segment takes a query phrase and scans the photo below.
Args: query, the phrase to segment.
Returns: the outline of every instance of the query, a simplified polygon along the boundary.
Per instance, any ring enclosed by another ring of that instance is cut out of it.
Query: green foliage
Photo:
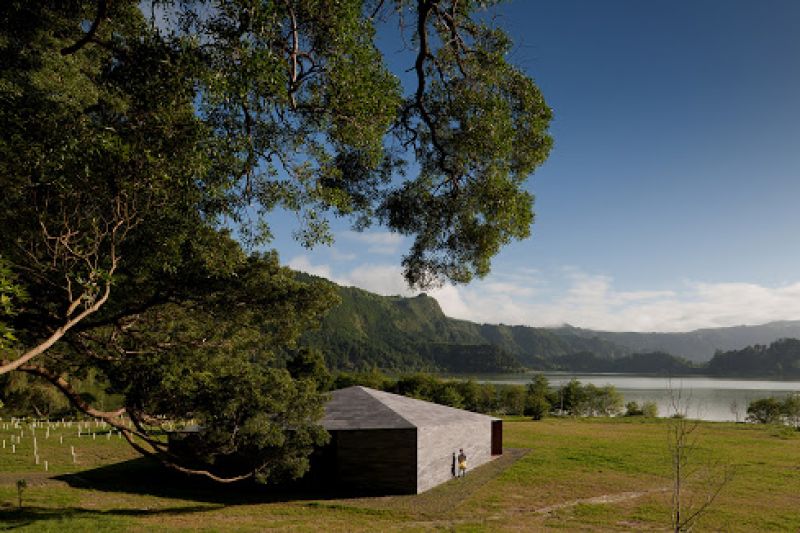
[[[718,375],[776,375],[792,377],[800,364],[800,341],[789,339],[778,341],[769,347],[751,347],[740,351],[720,352],[706,365],[696,364],[682,358],[662,352],[636,353],[598,337],[570,334],[570,330],[471,323],[446,317],[434,299],[423,294],[412,298],[379,296],[357,288],[336,286],[341,302],[323,320],[320,330],[306,334],[304,343],[324,350],[327,363],[331,368],[351,371],[378,367],[389,371],[402,372],[421,370],[460,373],[515,372],[522,366],[539,370],[559,370],[577,372],[623,372],[671,375],[713,374]],[[301,274],[301,279],[316,279]]]
[[[498,412],[507,415],[523,415],[525,410],[527,394],[524,386],[514,385],[509,385],[498,389],[499,395],[499,407]]]
[[[41,379],[19,373],[0,375],[0,397],[3,403],[3,412],[12,416],[59,417],[72,414],[72,408],[66,398],[48,383]]]
[[[625,404],[625,416],[641,416],[649,418],[654,418],[658,416],[658,408],[656,403],[651,401],[645,402],[640,407],[637,402],[633,401]]]
[[[548,415],[551,409],[549,384],[547,379],[543,374],[538,374],[533,377],[531,382],[527,387],[526,392],[525,409],[524,414],[531,417],[535,420],[540,420]]]
[[[781,413],[786,423],[796,428],[800,429],[800,394],[795,393],[786,397],[783,402],[781,408]]]
[[[316,350],[305,348],[300,348],[292,351],[289,356],[286,363],[286,368],[293,380],[304,379],[316,383],[317,387],[320,391],[326,391],[330,390],[333,384],[333,377],[325,364],[322,354]]]
[[[99,363],[109,382],[109,391],[123,395],[125,405],[134,418],[139,413],[155,413],[169,419],[193,418],[202,430],[190,460],[221,475],[240,475],[251,471],[260,481],[299,477],[307,469],[307,457],[314,447],[326,441],[328,435],[315,423],[321,416],[324,397],[321,393],[329,384],[330,378],[317,353],[305,349],[295,350],[292,344],[300,332],[312,325],[325,308],[331,296],[324,285],[311,285],[296,281],[291,271],[278,265],[277,257],[270,255],[265,257],[252,256],[238,267],[234,276],[219,284],[206,284],[202,305],[183,306],[170,303],[152,307],[142,318],[142,331],[127,342],[152,349],[133,358],[112,359]],[[151,350],[163,340],[170,343],[168,350]],[[97,351],[110,347],[95,345]]]
[[[368,371],[351,373],[341,372],[337,374],[334,379],[333,390],[358,385],[364,386],[378,390],[385,390],[393,385],[394,381],[374,367]]]
[[[702,367],[698,367],[686,360],[672,355],[661,352],[628,354],[613,358],[603,357],[595,352],[583,351],[569,354],[559,357],[554,363],[558,369],[579,372],[620,372],[643,373],[657,373],[665,375],[676,375],[690,374],[703,371]]]
[[[765,376],[773,376],[785,378],[795,378],[800,377],[800,340],[794,339],[779,339],[768,346],[762,345],[749,346],[743,349],[716,353],[707,366],[709,373],[718,375]]]
[[[82,410],[106,417],[73,385],[84,379],[103,384],[137,423],[137,442],[163,460],[211,474],[253,475],[263,481],[302,474],[310,448],[326,439],[316,421],[330,380],[313,345],[297,346],[299,336],[316,325],[337,297],[327,284],[295,278],[272,253],[252,254],[242,246],[268,244],[270,216],[277,208],[299,214],[295,237],[306,246],[330,241],[329,217],[347,217],[358,230],[378,222],[415,240],[404,260],[407,280],[418,285],[483,276],[501,245],[527,236],[534,212],[525,180],[547,156],[551,143],[547,131],[551,114],[534,82],[505,60],[512,44],[501,30],[483,24],[482,3],[444,1],[434,9],[427,3],[387,2],[382,11],[365,0],[258,2],[163,1],[147,20],[141,1],[24,2],[9,1],[0,18],[0,173],[4,178],[0,209],[0,360],[17,360],[20,370],[55,382]],[[520,367],[513,355],[482,341],[435,347],[420,361],[419,343],[383,341],[396,367],[428,369],[459,361],[462,371]],[[407,94],[376,46],[377,19],[383,32],[400,26],[399,12],[411,8],[420,18],[412,41],[418,48],[418,87]],[[181,458],[165,449],[160,421],[193,418],[201,426],[202,441],[191,458]],[[371,344],[355,334],[331,339],[317,337],[339,354],[340,367],[369,369]],[[455,387],[441,391],[441,400],[460,405],[467,398]],[[404,384],[427,396],[431,391],[419,380]],[[33,380],[24,387],[30,399],[38,389]],[[48,414],[61,408],[47,403]]]
[[[454,380],[442,379],[427,373],[404,374],[394,380],[374,369],[369,372],[355,373],[339,372],[334,379],[334,389],[355,385],[360,385],[436,403],[488,414],[509,415],[526,415],[538,421],[561,409],[561,400],[564,399],[563,414],[586,417],[614,416],[622,412],[623,396],[612,386],[599,388],[590,384],[584,385],[574,379],[556,391],[552,390],[545,376],[536,374],[527,386],[480,384],[472,380]],[[656,416],[657,410],[653,404],[647,416]]]
[[[10,348],[16,340],[12,326],[7,323],[7,320],[17,314],[19,305],[26,299],[25,291],[18,283],[17,279],[10,267],[9,262],[0,255],[0,351]]]
[[[644,402],[642,406],[642,413],[644,417],[650,418],[654,418],[658,416],[658,405],[654,402],[650,401],[648,402]]]
[[[393,230],[414,237],[414,244],[404,260],[408,281],[422,285],[444,278],[462,282],[488,273],[490,259],[507,241],[527,237],[532,219],[532,197],[523,186],[526,179],[547,157],[552,142],[546,131],[552,114],[532,80],[505,60],[512,44],[503,31],[483,23],[477,2],[442,2],[435,11],[426,3],[387,2],[374,19],[375,4],[361,0],[321,2],[303,0],[290,2],[227,3],[211,7],[214,17],[205,16],[208,8],[201,2],[180,2],[181,16],[176,16],[178,3],[164,2],[170,31],[160,31],[156,37],[181,51],[195,69],[188,73],[197,84],[200,113],[208,132],[213,182],[221,195],[235,195],[236,202],[225,205],[225,212],[239,221],[248,215],[249,202],[262,214],[278,206],[303,214],[304,225],[296,233],[305,245],[329,241],[328,215],[349,215],[360,228],[378,219]],[[399,12],[411,9],[423,24],[415,26],[417,87],[405,95],[396,74],[389,72],[376,45],[376,20],[398,22]],[[419,171],[405,173],[413,160]]]
[[[442,386],[442,382],[433,375],[422,373],[413,374],[401,376],[394,384],[391,391],[403,395],[419,399],[433,401]]]
[[[782,423],[796,428],[800,428],[800,394],[790,394],[782,401],[775,398],[761,398],[750,402],[747,409],[747,420],[751,422],[766,424],[771,424]]]
[[[625,404],[625,416],[643,416],[643,411],[640,407],[636,401],[632,401]]]
[[[329,367],[346,371],[365,370],[376,366],[388,371],[403,372],[422,370],[457,373],[517,372],[526,364],[541,369],[559,368],[566,355],[580,349],[590,348],[600,354],[611,356],[625,350],[609,343],[576,337],[555,335],[545,328],[480,324],[446,317],[435,299],[423,294],[415,297],[381,296],[356,288],[334,286],[342,300],[322,321],[321,329],[305,334],[304,342],[323,351]],[[320,279],[304,274],[298,274],[299,279]]]
[[[575,416],[615,416],[621,413],[624,405],[624,398],[612,385],[597,387],[592,384],[582,385],[578,380],[573,378],[552,395],[553,406],[563,413]]]
[[[747,411],[747,419],[753,422],[765,424],[771,424],[779,421],[781,414],[781,402],[774,398],[765,398],[752,401],[748,406]]]
[[[456,408],[464,408],[464,399],[457,389],[456,385],[449,384],[438,387],[437,388],[433,398],[436,403]]]

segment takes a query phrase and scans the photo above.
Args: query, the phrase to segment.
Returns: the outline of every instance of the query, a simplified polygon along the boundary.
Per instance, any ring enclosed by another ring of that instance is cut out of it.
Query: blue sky
[[[483,322],[540,325],[570,324],[599,329],[649,331],[683,331],[696,328],[760,323],[782,319],[800,319],[800,99],[800,2],[793,0],[735,1],[729,0],[636,1],[632,0],[515,0],[496,8],[497,22],[511,33],[516,45],[510,59],[535,79],[555,113],[551,131],[556,144],[550,158],[530,179],[529,188],[536,196],[536,218],[531,239],[508,246],[493,261],[493,273],[485,279],[463,287],[446,286],[432,292],[448,315]],[[399,264],[408,241],[375,228],[364,235],[348,232],[346,223],[337,227],[337,244],[308,251],[291,242],[287,220],[278,220],[275,244],[285,263],[382,294],[410,294],[402,284]],[[392,61],[402,64],[403,56],[394,56],[392,41],[383,41]]]

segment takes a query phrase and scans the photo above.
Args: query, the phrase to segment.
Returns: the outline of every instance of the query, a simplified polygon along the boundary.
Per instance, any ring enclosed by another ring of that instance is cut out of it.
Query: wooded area
[[[0,11],[0,173],[2,177],[0,259],[0,374],[18,371],[58,389],[78,409],[117,428],[134,448],[182,471],[227,481],[250,477],[265,481],[303,474],[310,450],[327,438],[317,424],[323,401],[314,376],[320,354],[296,346],[299,334],[315,326],[337,298],[326,284],[298,281],[269,249],[271,213],[278,209],[298,214],[297,239],[307,247],[331,241],[330,217],[347,217],[357,230],[379,223],[414,240],[403,262],[408,282],[421,286],[446,280],[465,282],[489,272],[490,261],[504,243],[529,236],[533,198],[523,183],[548,154],[550,111],[532,80],[506,60],[511,40],[480,13],[486,2],[448,0],[238,1],[233,2],[102,0],[28,2],[11,0]],[[162,421],[192,418],[204,428],[203,464],[189,464],[167,449]],[[410,35],[407,52],[416,83],[405,88],[376,45],[378,29]],[[91,403],[75,385],[91,373],[123,404],[111,412]],[[245,467],[234,471],[219,470],[230,456]],[[123,426],[116,417],[124,411],[135,426]]]

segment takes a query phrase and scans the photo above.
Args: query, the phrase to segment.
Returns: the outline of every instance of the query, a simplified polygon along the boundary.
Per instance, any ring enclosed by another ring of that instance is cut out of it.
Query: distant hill
[[[774,342],[768,345],[760,344],[747,347],[743,349],[723,352],[718,352],[706,366],[707,373],[729,376],[733,375],[747,377],[756,375],[758,376],[800,379],[800,340],[786,338]]]
[[[757,326],[704,329],[686,333],[656,333],[604,332],[572,327],[546,328],[475,323],[446,316],[435,299],[423,294],[415,297],[381,296],[358,288],[337,286],[341,301],[324,319],[320,330],[307,334],[303,341],[322,350],[330,368],[345,370],[366,370],[374,367],[389,371],[508,372],[529,368],[541,370],[670,372],[685,373],[703,371],[705,363],[718,351],[732,351],[752,345],[766,345],[780,338],[800,337],[800,322],[778,322]],[[714,372],[724,372],[718,364]]]
[[[377,367],[387,370],[435,370],[451,372],[493,372],[516,371],[524,367],[546,369],[557,368],[551,360],[570,354],[589,351],[601,358],[612,358],[628,354],[629,350],[604,340],[581,335],[557,334],[545,328],[482,324],[446,317],[435,299],[423,294],[415,297],[381,296],[353,287],[338,287],[341,303],[325,317],[320,330],[309,333],[304,340],[307,344],[321,348],[330,367],[338,369],[355,370]]]
[[[683,357],[694,362],[705,362],[710,360],[717,351],[737,350],[752,345],[766,345],[782,338],[800,338],[800,321],[779,321],[762,325],[701,329],[683,333],[647,333],[625,332],[606,332],[583,329],[568,326],[551,330],[559,335],[580,336],[593,339],[598,338],[625,347],[634,352],[665,352]]]

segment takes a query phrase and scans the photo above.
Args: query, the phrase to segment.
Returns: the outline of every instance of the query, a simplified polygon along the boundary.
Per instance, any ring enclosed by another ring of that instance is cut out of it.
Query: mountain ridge
[[[800,321],[782,320],[756,325],[745,325],[710,328],[702,328],[685,332],[614,332],[586,329],[573,326],[567,326],[552,329],[557,333],[562,329],[572,335],[598,337],[624,346],[634,351],[661,351],[680,356],[697,363],[703,363],[709,361],[717,351],[727,351],[741,349],[753,345],[767,345],[779,339],[800,337]]]
[[[304,343],[322,349],[329,367],[340,370],[359,370],[378,368],[393,371],[498,372],[518,371],[524,367],[545,370],[563,369],[577,361],[608,361],[620,359],[618,366],[634,356],[640,362],[649,353],[653,361],[673,356],[668,365],[665,361],[659,369],[682,367],[690,369],[695,365],[708,362],[718,352],[740,349],[753,345],[766,345],[781,338],[800,337],[800,321],[778,321],[761,325],[703,329],[681,333],[606,332],[568,326],[555,328],[470,322],[446,316],[437,300],[424,293],[411,297],[378,295],[362,289],[335,285],[342,301],[324,318],[320,329],[306,335]],[[305,274],[297,274],[310,279],[326,280]]]

